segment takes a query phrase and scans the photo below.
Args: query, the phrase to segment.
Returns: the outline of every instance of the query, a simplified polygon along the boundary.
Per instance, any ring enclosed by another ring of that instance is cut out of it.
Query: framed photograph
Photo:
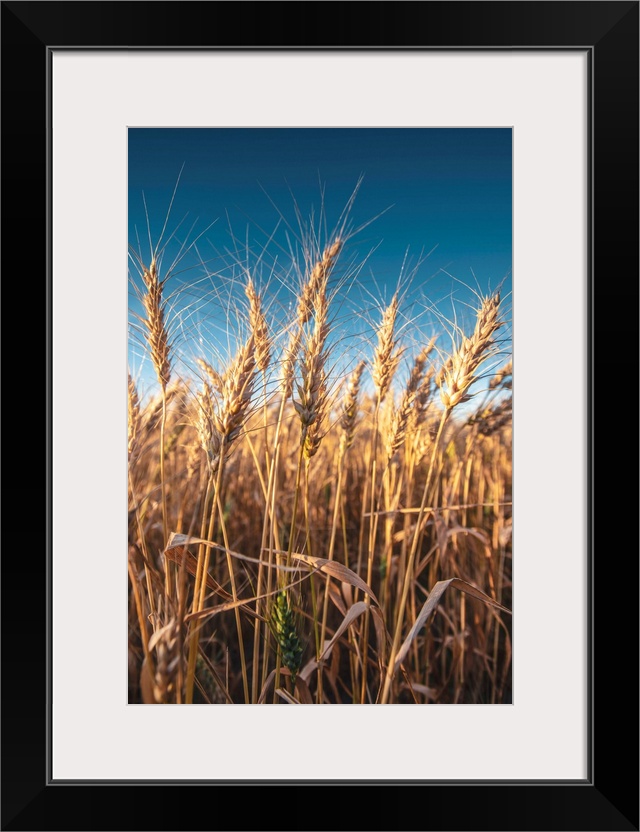
[[[28,271],[42,277],[46,417],[44,529],[26,567],[8,545],[4,559],[2,829],[348,828],[638,830],[637,663],[637,547],[626,514],[624,411],[612,393],[629,379],[628,356],[636,353],[638,274],[638,2],[213,3],[3,3],[4,107],[5,275]],[[350,789],[337,821],[328,797]],[[421,464],[418,400],[426,386]],[[222,315],[208,324],[212,296]],[[341,193],[356,167],[365,175]]]

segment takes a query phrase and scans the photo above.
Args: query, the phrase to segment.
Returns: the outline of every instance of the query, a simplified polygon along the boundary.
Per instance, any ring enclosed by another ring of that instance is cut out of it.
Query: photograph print
[[[129,704],[393,705],[512,704],[512,129],[500,128],[130,128],[128,132],[128,604],[128,700]]]

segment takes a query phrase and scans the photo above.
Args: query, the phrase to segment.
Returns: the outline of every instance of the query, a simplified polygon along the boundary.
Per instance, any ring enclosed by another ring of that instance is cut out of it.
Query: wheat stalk
[[[296,325],[292,331],[285,352],[280,385],[283,398],[288,399],[292,392],[296,360],[303,340],[304,328],[316,310],[318,298],[324,293],[326,302],[326,288],[329,275],[342,248],[342,242],[338,239],[325,249],[321,258],[315,264],[303,286],[299,296],[298,301]]]
[[[170,351],[169,337],[165,323],[165,310],[166,302],[163,297],[163,292],[165,280],[160,280],[156,262],[154,257],[149,267],[143,267],[142,276],[147,292],[143,295],[142,302],[146,314],[145,323],[147,330],[147,339],[152,360],[161,388],[165,390],[170,380],[171,370],[169,357]]]
[[[341,433],[338,457],[336,491],[334,499],[333,514],[327,558],[331,562],[334,557],[335,543],[337,531],[338,518],[342,497],[343,480],[345,475],[344,463],[346,451],[353,445],[358,411],[358,401],[362,376],[365,366],[365,360],[360,360],[348,381],[346,390],[341,403],[341,414],[340,419]],[[328,612],[330,579],[327,575],[327,584],[324,596],[322,620],[319,643],[324,644]],[[319,693],[319,701],[322,701],[322,668],[320,668],[318,677]]]
[[[165,320],[166,300],[162,297],[166,280],[160,280],[155,256],[148,267],[142,266],[142,278],[147,291],[141,299],[146,315],[144,321],[147,331],[146,337],[154,367],[160,384],[162,396],[162,414],[160,426],[160,472],[163,531],[164,543],[168,538],[168,513],[165,472],[165,431],[167,415],[167,388],[171,375],[169,338]],[[172,596],[172,586],[170,570],[165,570],[165,590],[168,597]]]
[[[426,345],[416,357],[398,407],[393,412],[389,429],[387,433],[386,447],[387,457],[389,461],[403,444],[405,439],[407,426],[422,387],[425,376],[425,367],[431,347]]]
[[[436,383],[440,389],[440,396],[446,411],[451,411],[459,404],[468,400],[470,396],[467,391],[476,378],[476,370],[486,358],[494,344],[493,335],[503,325],[498,318],[501,294],[497,293],[482,299],[477,315],[477,322],[473,333],[469,338],[464,338],[452,356],[446,360],[436,377]]]
[[[172,618],[165,626],[155,632],[149,640],[149,649],[155,648],[156,656],[155,671],[153,682],[153,693],[155,701],[159,704],[164,704],[181,701],[181,692],[177,683],[180,665],[183,659],[180,647],[180,631],[178,619]]]
[[[140,408],[139,399],[135,383],[129,373],[128,376],[128,452],[130,460],[135,457],[138,449],[138,439],[140,428]]]
[[[399,362],[401,351],[396,349],[395,327],[399,304],[397,292],[385,310],[377,334],[378,341],[374,350],[372,370],[372,376],[377,394],[376,404],[380,405],[384,401]]]
[[[240,348],[223,374],[208,370],[206,362],[201,362],[210,378],[215,379],[217,389],[213,390],[206,379],[198,396],[198,418],[196,426],[200,443],[206,453],[209,473],[204,502],[205,512],[212,493],[215,497],[216,507],[225,548],[233,602],[237,602],[237,590],[221,498],[222,473],[225,461],[242,430],[250,407],[256,375],[255,339],[252,332]],[[200,544],[198,555],[194,594],[193,613],[202,610],[204,606],[211,549]],[[192,700],[199,635],[199,629],[196,623],[190,637],[186,690],[187,703]],[[242,667],[245,701],[249,701],[247,674],[239,609],[235,608],[235,614]],[[216,512],[212,507],[208,528],[208,539],[213,540]],[[201,537],[205,537],[207,513],[203,513]]]
[[[220,373],[207,361],[201,358],[197,358],[196,362],[202,369],[206,375],[213,390],[220,392],[222,388],[223,379]]]
[[[301,423],[301,441],[306,459],[310,459],[317,452],[321,439],[320,427],[326,411],[327,401],[327,391],[325,369],[327,357],[325,346],[329,330],[328,319],[328,304],[326,294],[326,282],[321,282],[314,300],[315,324],[312,334],[305,345],[300,363],[301,371],[301,383],[296,383],[299,401],[294,400],[293,404]]]
[[[377,343],[373,353],[372,376],[376,392],[370,470],[370,510],[369,539],[367,557],[367,584],[371,586],[377,529],[376,477],[380,407],[387,395],[401,356],[401,350],[396,348],[397,342],[395,332],[395,328],[399,305],[398,295],[396,291],[391,301],[385,309],[377,333]],[[367,609],[364,622],[362,641],[363,662],[361,686],[361,704],[365,702],[367,690],[367,677],[370,597],[366,595],[365,602]]]
[[[358,402],[362,377],[366,362],[361,359],[348,380],[346,392],[343,398],[341,405],[340,428],[341,426],[340,453],[343,454],[353,444],[358,412]]]
[[[249,324],[254,338],[256,363],[259,370],[264,373],[269,366],[271,354],[271,341],[269,335],[266,319],[262,310],[262,305],[261,298],[256,292],[252,279],[249,277],[245,289],[245,293],[249,301]]]

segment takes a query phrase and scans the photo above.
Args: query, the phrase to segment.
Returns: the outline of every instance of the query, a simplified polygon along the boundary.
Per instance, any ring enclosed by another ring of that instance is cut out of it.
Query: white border
[[[56,52],[53,58],[53,779],[586,779],[586,157],[587,61],[584,53],[192,53]],[[329,711],[251,706],[159,708],[125,705],[125,491],[126,243],[126,126],[514,126],[514,359],[515,363],[514,536],[514,706],[365,707],[335,706]]]

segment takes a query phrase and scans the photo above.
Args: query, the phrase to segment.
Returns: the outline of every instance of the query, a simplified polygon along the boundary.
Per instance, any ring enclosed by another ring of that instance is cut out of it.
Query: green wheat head
[[[301,666],[303,647],[296,630],[295,616],[289,604],[286,592],[282,591],[277,596],[272,612],[272,625],[276,640],[280,650],[283,665],[290,671],[292,684],[295,684],[296,677]]]

